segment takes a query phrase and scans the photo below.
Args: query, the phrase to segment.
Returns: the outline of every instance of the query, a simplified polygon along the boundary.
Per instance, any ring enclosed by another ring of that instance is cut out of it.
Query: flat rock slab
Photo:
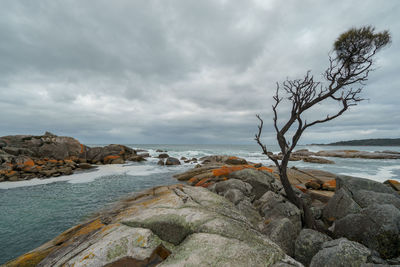
[[[134,266],[205,266],[270,266],[287,262],[298,266],[302,266],[283,252],[277,245],[256,229],[236,207],[228,200],[204,188],[181,185],[173,185],[154,188],[132,196],[119,202],[113,207],[100,213],[97,217],[86,223],[73,227],[40,247],[6,264],[6,266]]]

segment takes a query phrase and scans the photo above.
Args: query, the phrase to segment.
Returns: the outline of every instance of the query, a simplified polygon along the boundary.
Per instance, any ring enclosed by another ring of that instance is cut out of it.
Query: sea
[[[72,175],[46,179],[34,179],[26,181],[0,183],[0,265],[37,247],[53,238],[69,228],[88,219],[96,212],[131,194],[155,186],[179,183],[172,175],[194,168],[195,164],[191,163],[168,167],[157,165],[157,149],[165,150],[172,157],[199,158],[210,155],[231,155],[242,157],[251,162],[263,164],[267,166],[273,163],[261,153],[260,148],[256,145],[140,145],[132,144],[128,147],[147,150],[152,157],[144,162],[130,162],[125,164],[100,166],[94,170],[77,173]],[[329,165],[299,162],[290,162],[291,167],[319,169],[337,174],[356,176],[382,182],[388,179],[396,179],[400,181],[400,160],[345,159],[339,158],[328,158],[336,163]],[[377,151],[388,150],[400,152],[400,147],[346,146],[324,146],[309,145],[296,147],[299,149],[307,149],[311,151],[346,149],[366,151]],[[275,152],[279,151],[278,146],[268,146],[269,150]]]

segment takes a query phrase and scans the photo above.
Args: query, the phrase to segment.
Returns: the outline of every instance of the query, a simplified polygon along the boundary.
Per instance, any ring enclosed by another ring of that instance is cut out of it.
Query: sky
[[[398,103],[400,96],[400,19],[400,2],[396,0],[375,1],[365,0],[348,1],[246,0],[229,1],[223,0],[165,0],[161,1],[105,0],[37,0],[3,0],[0,12],[0,136],[16,134],[41,134],[47,131],[60,135],[72,136],[84,143],[167,144],[253,144],[258,122],[255,115],[260,114],[265,122],[263,135],[265,143],[274,144],[275,138],[272,122],[272,97],[276,88],[276,82],[301,78],[310,69],[316,80],[322,80],[335,39],[343,32],[353,27],[373,25],[377,31],[390,30],[393,43],[377,55],[375,66],[361,95],[368,100],[349,110],[337,120],[307,129],[299,143],[322,143],[343,140],[371,138],[400,138],[400,110]],[[312,112],[312,116],[325,116],[340,107],[320,104]],[[283,105],[280,109],[282,122],[288,108]]]

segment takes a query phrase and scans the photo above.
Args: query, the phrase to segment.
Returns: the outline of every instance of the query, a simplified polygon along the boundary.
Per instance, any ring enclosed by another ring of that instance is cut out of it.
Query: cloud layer
[[[276,0],[232,1],[214,0],[194,1],[131,1],[125,0],[107,1],[51,0],[31,1],[4,0],[0,12],[0,135],[24,133],[40,134],[47,130],[62,135],[72,135],[87,143],[251,143],[258,124],[254,114],[261,114],[266,120],[265,136],[268,143],[274,143],[271,122],[271,104],[276,82],[287,78],[299,78],[309,69],[318,79],[328,64],[328,54],[336,37],[350,27],[371,24],[379,30],[389,29],[393,36],[393,44],[379,54],[375,71],[371,75],[363,96],[369,99],[335,121],[311,129],[303,136],[302,143],[319,142],[378,137],[400,137],[400,110],[398,106],[400,80],[398,73],[400,66],[400,23],[398,19],[400,8],[397,0],[387,1],[280,1]],[[333,107],[320,105],[314,114],[322,114]]]

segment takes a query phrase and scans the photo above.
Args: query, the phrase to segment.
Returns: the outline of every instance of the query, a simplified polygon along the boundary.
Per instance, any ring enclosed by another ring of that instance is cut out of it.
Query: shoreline
[[[233,184],[234,179],[244,179],[254,188],[255,184],[246,178],[259,173],[268,177],[274,177],[269,183],[276,183],[273,181],[278,181],[272,174],[275,172],[272,169],[259,167],[256,168],[252,165],[245,165],[250,164],[237,157],[217,156],[207,157],[202,161],[203,166],[191,169],[183,173],[180,173],[174,176],[179,180],[191,184],[196,183],[193,187],[186,185],[179,184],[168,186],[158,186],[139,192],[131,193],[123,198],[100,209],[89,217],[86,221],[71,228],[51,241],[50,241],[29,253],[8,263],[4,266],[14,266],[14,264],[21,264],[28,255],[32,258],[35,258],[43,264],[47,262],[48,257],[54,261],[54,256],[57,261],[63,259],[58,256],[61,253],[65,253],[56,246],[53,245],[60,242],[69,244],[70,240],[74,240],[84,232],[85,238],[79,243],[84,244],[87,242],[97,244],[99,245],[90,245],[103,249],[109,248],[110,247],[100,240],[107,239],[109,235],[113,236],[120,231],[137,231],[135,227],[138,226],[143,227],[146,229],[151,229],[153,234],[159,235],[157,236],[161,238],[161,244],[165,253],[168,254],[165,258],[159,259],[159,263],[165,263],[174,262],[180,258],[180,247],[187,243],[180,243],[183,241],[174,241],[176,232],[174,230],[172,235],[167,235],[163,234],[157,230],[156,226],[146,220],[140,219],[141,213],[146,214],[154,208],[155,210],[159,209],[158,203],[165,203],[161,205],[172,205],[170,196],[176,197],[177,193],[180,199],[181,198],[180,194],[186,194],[190,191],[191,199],[199,194],[205,194],[204,190],[213,192],[219,194],[233,203],[236,208],[232,206],[232,210],[230,212],[237,208],[244,214],[247,219],[244,221],[256,227],[259,215],[251,215],[247,211],[254,209],[254,207],[248,206],[243,207],[235,203],[238,196],[231,197],[227,192],[231,189],[225,192],[220,190],[219,184]],[[334,187],[325,192],[330,194],[321,194],[322,191],[314,190],[311,185],[301,188],[297,185],[298,193],[311,196],[312,203],[316,202],[315,207],[328,207],[330,202],[334,200],[333,196],[336,189],[336,185],[337,176],[333,174],[331,175],[336,177],[335,180]],[[92,261],[102,259],[102,265],[110,261],[118,262],[121,257],[117,257],[112,259],[105,259],[102,254],[93,250],[81,250],[81,252],[68,262],[71,264],[74,262],[80,266],[78,263],[84,261],[90,264],[91,261],[94,266],[100,266],[97,261]],[[328,174],[317,170],[310,174],[309,172],[295,169],[289,172],[291,181],[297,180],[302,182],[306,179],[310,179],[310,175],[316,179],[320,176],[325,176]],[[279,251],[283,251],[284,254],[279,254],[283,252],[277,252],[281,260],[285,259],[284,262],[288,259],[293,262],[297,262],[288,255],[294,256],[293,251],[283,243],[279,243],[282,241],[271,236],[263,230],[258,230],[265,234],[279,245]],[[154,220],[161,220],[160,223],[162,223],[169,218],[167,217],[163,218],[160,214],[154,214]],[[196,172],[198,177],[203,178],[195,183],[193,176]],[[245,172],[247,176],[239,176],[235,173],[241,173]],[[218,249],[218,243],[212,245],[212,249]],[[219,174],[220,174],[229,179],[219,179]],[[210,169],[214,177],[214,178],[206,176],[210,173]],[[134,258],[142,260],[143,257],[136,255]],[[119,223],[115,223],[120,220],[124,221],[123,226]],[[157,251],[156,247],[152,246],[151,251]],[[134,214],[127,211],[132,209],[135,210]],[[187,255],[187,260],[191,259],[193,256]],[[185,233],[184,239],[188,241],[188,237]],[[224,245],[225,249],[230,249],[230,246]],[[213,197],[207,193],[207,199]],[[140,212],[136,211],[139,206],[136,205],[140,205]],[[90,253],[94,253],[93,256],[87,257]],[[193,177],[187,181],[185,177]],[[215,181],[214,183],[210,183],[208,179]],[[176,227],[168,224],[168,228]],[[193,255],[197,255],[196,251],[192,251]],[[247,263],[252,260],[245,258]],[[237,163],[232,165],[231,165],[226,162]],[[276,190],[274,185],[270,190]],[[133,246],[137,246],[138,244],[132,242]],[[358,182],[358,178],[351,178]],[[316,203],[325,203],[322,206]],[[197,237],[196,233],[190,236]],[[300,177],[302,173],[306,177]],[[115,229],[111,233],[109,229]],[[251,235],[247,231],[245,235]],[[255,207],[259,205],[254,202]],[[134,228],[126,228],[126,226],[132,227]],[[108,234],[103,236],[103,232]],[[220,257],[217,255],[210,258],[216,257]],[[368,183],[377,183],[372,181]],[[238,188],[235,184],[234,188]],[[61,237],[63,241],[59,241]],[[142,218],[147,218],[148,215]],[[173,246],[172,244],[168,242],[173,242]],[[184,200],[183,203],[188,200]],[[298,260],[299,258],[294,257]],[[209,189],[204,189],[205,187]]]

